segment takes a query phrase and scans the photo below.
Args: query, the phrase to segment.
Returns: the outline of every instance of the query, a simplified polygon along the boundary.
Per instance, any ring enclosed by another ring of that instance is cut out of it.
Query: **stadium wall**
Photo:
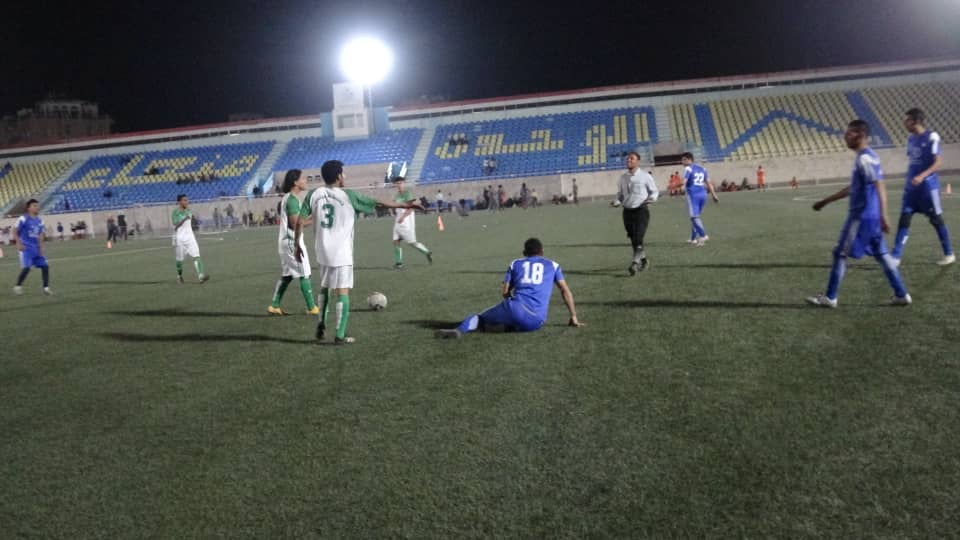
[[[605,171],[511,178],[473,179],[454,182],[408,185],[414,195],[434,202],[438,190],[442,191],[446,200],[470,199],[479,203],[484,186],[503,184],[508,197],[517,197],[522,183],[527,183],[529,190],[537,190],[541,203],[548,203],[554,195],[572,195],[572,179],[578,180],[580,198],[596,198],[613,199],[623,169],[610,169]],[[708,172],[716,185],[725,179],[739,183],[745,176],[752,186],[756,181],[756,165],[763,165],[769,187],[785,187],[794,175],[803,185],[841,183],[847,181],[852,162],[852,153],[843,153],[770,159],[761,163],[721,162],[707,164]],[[57,220],[68,230],[69,224],[83,219],[97,237],[106,236],[106,218],[122,213],[126,215],[130,228],[138,221],[143,229],[149,220],[154,236],[170,235],[170,215],[176,203],[162,205],[133,207],[125,210],[68,213],[43,216],[48,230],[53,236]],[[207,230],[212,224],[213,208],[219,208],[222,214],[228,204],[233,204],[237,220],[243,212],[253,211],[257,215],[262,215],[264,210],[276,211],[280,197],[273,193],[260,198],[236,197],[201,203],[192,203],[191,207],[202,223],[202,230]],[[382,183],[386,164],[346,167],[347,186],[379,199],[393,199],[393,188]],[[908,165],[903,148],[878,150],[884,171],[890,179],[902,177]],[[950,144],[942,149],[948,163],[941,175],[942,183],[955,183],[960,190],[960,166],[952,162],[949,156],[960,156],[960,144]],[[649,167],[661,190],[665,190],[670,173],[681,170],[680,166]],[[14,225],[15,218],[0,219],[0,228]],[[309,188],[320,186],[321,182],[312,182]]]

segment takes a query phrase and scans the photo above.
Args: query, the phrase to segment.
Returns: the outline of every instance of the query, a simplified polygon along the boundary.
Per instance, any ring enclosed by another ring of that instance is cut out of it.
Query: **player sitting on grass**
[[[568,326],[579,327],[583,325],[577,319],[573,296],[565,281],[559,264],[543,256],[543,246],[537,238],[529,238],[524,245],[523,258],[515,260],[510,264],[501,286],[502,302],[477,315],[472,315],[463,321],[456,329],[437,330],[436,338],[459,338],[468,332],[490,330],[501,326],[508,331],[530,332],[539,329],[546,321],[553,284],[559,288],[570,315]]]

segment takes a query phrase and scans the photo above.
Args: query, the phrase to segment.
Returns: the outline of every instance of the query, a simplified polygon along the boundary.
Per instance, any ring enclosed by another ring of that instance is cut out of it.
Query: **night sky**
[[[115,119],[120,132],[226,121],[229,112],[260,112],[270,117],[314,114],[332,108],[331,84],[343,80],[338,65],[338,48],[351,34],[368,33],[381,37],[396,50],[396,66],[388,80],[373,89],[377,104],[399,104],[423,94],[440,94],[456,100],[611,85],[960,55],[960,0],[744,0],[737,2],[676,1],[544,2],[375,0],[184,2],[132,2],[101,1],[92,7],[41,1],[4,3],[4,30],[0,35],[0,114],[11,114],[50,93],[96,101]]]

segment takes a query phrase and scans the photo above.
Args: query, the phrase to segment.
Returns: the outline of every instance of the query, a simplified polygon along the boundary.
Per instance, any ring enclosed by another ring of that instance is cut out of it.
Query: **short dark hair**
[[[302,174],[302,171],[299,169],[289,169],[285,175],[281,190],[284,193],[289,193],[292,189]]]
[[[187,196],[188,195],[180,193],[182,194],[178,194],[176,200],[178,203],[183,199],[187,197]]]
[[[638,160],[642,159],[638,151],[634,150],[628,150],[625,155],[625,157],[631,155],[631,154],[636,156]]]
[[[855,119],[848,124],[848,129],[852,129],[862,133],[866,136],[870,136],[870,129],[869,124],[865,121],[861,119]]]
[[[528,257],[543,254],[543,246],[540,240],[536,238],[530,238],[524,242],[524,247],[523,254]]]
[[[39,201],[36,199],[31,198],[31,199],[27,201],[26,206],[28,209],[32,204],[36,203],[39,204]]]
[[[329,185],[335,183],[343,172],[344,164],[338,160],[328,160],[322,164],[321,173],[324,182]]]
[[[683,152],[685,153],[681,154],[681,159],[685,159],[684,158],[694,161],[694,155],[690,152]]]
[[[921,124],[925,123],[925,113],[921,109],[917,108],[911,108],[904,114],[909,118],[915,122]]]

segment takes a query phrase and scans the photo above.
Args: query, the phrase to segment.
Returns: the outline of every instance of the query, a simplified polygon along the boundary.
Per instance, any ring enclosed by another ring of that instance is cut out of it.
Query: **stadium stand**
[[[37,196],[46,189],[48,185],[67,170],[71,165],[72,161],[44,161],[40,162],[16,163],[0,165],[0,209],[17,200],[33,196]]]
[[[658,142],[653,107],[638,107],[543,115],[519,118],[442,125],[437,128],[420,176],[420,182],[439,182],[459,179],[554,174],[561,171],[591,171],[619,165],[622,154],[627,150]],[[490,164],[491,158],[496,160],[495,166]]]
[[[54,194],[59,200],[50,211],[54,213],[65,211],[68,203],[71,210],[98,210],[161,202],[171,202],[180,192],[197,201],[214,199],[220,196],[234,196],[240,193],[241,188],[274,145],[274,140],[250,143],[199,147],[105,156],[92,157],[80,166]]]
[[[863,104],[856,101],[861,96],[854,92],[846,94],[840,91],[780,96],[767,96],[720,100],[704,103],[677,105],[671,106],[671,117],[678,139],[691,145],[702,146],[705,161],[738,160],[789,156],[844,151],[843,143],[840,137],[850,119],[860,116],[870,119],[872,112],[864,109]],[[876,134],[878,146],[890,146],[890,141],[885,132],[879,130]]]
[[[331,137],[302,137],[291,140],[286,150],[277,161],[274,170],[283,171],[295,168],[302,169],[310,169],[319,168],[325,160],[337,159],[349,165],[353,165],[399,161],[412,161],[415,150],[423,134],[423,130],[419,128],[407,128],[376,133],[368,139],[358,140],[336,141]]]
[[[903,127],[904,114],[909,108],[918,107],[923,109],[927,117],[927,127],[938,132],[945,143],[960,142],[960,82],[934,82],[925,84],[869,88],[862,91],[865,101],[877,114],[879,120],[891,136],[893,144],[900,146],[906,145],[907,133]]]
[[[706,103],[672,105],[669,110],[671,126],[676,139],[692,147],[702,148],[705,161],[732,161],[845,151],[841,136],[848,121],[854,118],[866,119],[873,127],[873,147],[880,148],[905,145],[906,133],[902,126],[904,111],[918,105],[927,113],[929,126],[938,130],[945,142],[960,142],[960,82],[938,82],[914,85],[870,88],[859,91],[835,91],[779,96],[768,96],[718,100]]]

